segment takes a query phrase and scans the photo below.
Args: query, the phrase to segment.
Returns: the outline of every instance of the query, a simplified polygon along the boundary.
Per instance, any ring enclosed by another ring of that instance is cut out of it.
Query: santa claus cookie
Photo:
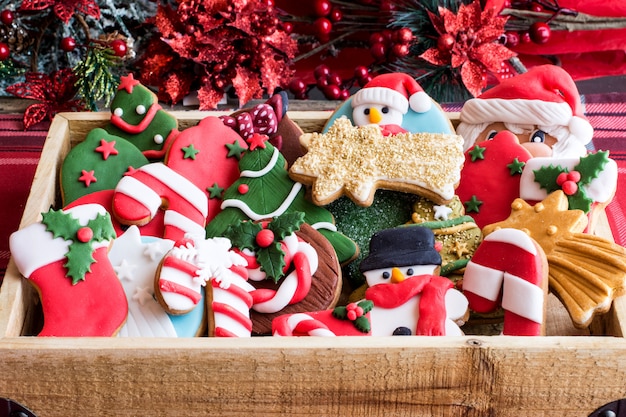
[[[226,238],[205,239],[201,237],[190,236],[176,242],[171,250],[165,256],[159,266],[154,281],[155,294],[158,301],[168,312],[184,317],[191,311],[206,306],[208,321],[208,335],[212,337],[250,337],[253,323],[250,319],[250,310],[253,301],[250,294],[255,288],[248,283],[247,261],[232,249],[230,240]],[[206,302],[202,301],[206,292]]]
[[[549,268],[549,284],[552,291],[561,300],[568,311],[575,326],[581,328],[588,327],[594,315],[608,311],[615,297],[622,294],[626,285],[626,249],[602,237],[581,233],[587,225],[587,218],[582,210],[569,210],[567,197],[561,189],[550,194],[539,203],[532,205],[521,199],[513,201],[511,214],[506,220],[486,226],[483,230],[485,237],[501,228],[515,228],[524,231],[538,243],[546,254]]]
[[[416,194],[429,198],[439,204],[447,203],[453,198],[455,188],[460,179],[460,172],[464,159],[462,149],[462,137],[451,134],[419,133],[400,133],[384,137],[379,125],[353,126],[346,117],[336,120],[325,134],[312,133],[301,136],[300,141],[307,150],[305,155],[297,159],[289,169],[290,177],[295,180],[311,186],[311,200],[318,205],[326,205],[343,195],[349,197],[355,204],[366,207],[372,204],[376,189],[380,188]]]
[[[249,281],[255,288],[251,293],[253,301],[251,315],[253,323],[253,334],[270,334],[272,319],[279,315],[314,310],[322,310],[332,307],[337,303],[342,287],[340,266],[332,246],[321,234],[304,222],[304,213],[287,213],[268,221],[256,222],[244,221],[229,227],[225,234],[247,260]]]
[[[123,287],[127,297],[129,308],[128,319],[117,335],[124,337],[191,337],[203,334],[206,327],[203,302],[187,314],[180,316],[169,315],[156,300],[154,294],[154,278],[158,267],[166,253],[173,247],[174,241],[152,237],[142,237],[139,230],[136,226],[132,226],[115,240],[108,255],[110,261]]]
[[[110,123],[103,128],[113,135],[127,139],[137,147],[148,158],[152,160],[162,159],[170,144],[178,133],[178,123],[175,117],[164,111],[158,103],[157,96],[140,82],[131,74],[121,77],[117,92],[110,105],[111,113]]]
[[[460,328],[469,315],[467,301],[462,293],[453,288],[453,283],[446,278],[436,275],[441,259],[434,247],[434,236],[430,230],[417,226],[382,230],[372,237],[369,254],[359,266],[366,277],[368,286],[363,300],[329,310],[280,316],[273,321],[273,332],[274,336],[313,335],[327,336],[356,335],[388,336],[397,335],[462,335]]]
[[[107,256],[108,248],[115,235],[108,213],[99,205],[92,204],[75,207],[67,210],[51,210],[43,214],[41,222],[35,223],[12,234],[9,243],[12,256],[19,271],[38,290],[43,312],[44,324],[39,336],[111,336],[116,334],[126,320],[128,308],[124,291]]]
[[[122,138],[111,135],[104,129],[96,128],[89,132],[84,141],[73,147],[63,161],[60,176],[60,185],[63,204],[66,205],[86,195],[97,191],[114,189],[118,182],[129,169],[138,168],[148,163],[147,159],[136,146]]]
[[[587,151],[585,145],[592,141],[593,129],[586,117],[577,87],[570,75],[560,67],[553,65],[543,65],[532,68],[525,73],[504,80],[478,97],[465,102],[460,113],[460,122],[456,130],[465,140],[464,150],[491,138],[499,131],[508,130],[515,134],[524,147],[534,156],[573,157],[584,156]]]
[[[306,198],[303,184],[293,181],[288,174],[284,157],[271,143],[267,142],[267,136],[255,134],[248,139],[248,151],[244,153],[239,163],[239,178],[224,191],[221,207],[222,211],[207,224],[206,231],[207,238],[223,236],[224,231],[231,225],[247,219],[256,221],[279,216],[285,213],[300,212],[305,213],[305,221],[329,240],[335,250],[340,263],[346,263],[358,256],[358,246],[336,228],[334,216],[327,210],[312,203]]]
[[[518,140],[511,132],[504,131],[499,133],[490,140],[476,144],[465,153],[465,162],[461,171],[461,178],[456,192],[460,200],[464,205],[466,214],[472,217],[476,223],[481,228],[491,223],[503,220],[509,216],[511,203],[519,196],[520,179],[526,163],[531,157],[530,153],[520,145]]]

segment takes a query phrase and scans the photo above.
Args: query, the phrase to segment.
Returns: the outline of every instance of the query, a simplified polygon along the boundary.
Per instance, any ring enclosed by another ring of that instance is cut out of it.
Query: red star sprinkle
[[[139,80],[135,80],[133,74],[131,73],[127,75],[129,76],[121,76],[120,79],[120,83],[118,87],[118,91],[124,89],[131,95],[134,87],[135,86],[140,84]]]
[[[135,167],[131,166],[129,166],[127,170],[124,174],[124,176],[130,175],[130,176],[134,175],[137,170]]]
[[[107,142],[105,139],[101,139],[100,143],[102,144],[98,147],[94,149],[96,150],[94,151],[102,153],[103,160],[107,160],[110,155],[116,155],[120,152],[115,148],[116,141]]]
[[[80,181],[84,182],[86,187],[89,187],[92,182],[97,182],[97,180],[94,174],[94,170],[89,171],[83,170],[82,169],[82,174],[79,178],[79,182]]]
[[[249,145],[249,150],[252,151],[256,149],[258,147],[265,150],[266,146],[265,141],[268,140],[268,136],[255,133],[250,137],[246,140]]]

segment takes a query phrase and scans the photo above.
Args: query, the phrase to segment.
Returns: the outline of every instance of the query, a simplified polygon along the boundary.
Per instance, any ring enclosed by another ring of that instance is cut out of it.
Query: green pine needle
[[[110,48],[103,48],[95,46],[89,49],[85,58],[74,67],[74,71],[78,78],[76,85],[78,89],[78,96],[83,98],[85,102],[91,111],[98,111],[98,102],[103,101],[104,107],[108,107],[115,94],[119,80],[112,74],[111,67],[115,66],[119,64],[119,60]]]

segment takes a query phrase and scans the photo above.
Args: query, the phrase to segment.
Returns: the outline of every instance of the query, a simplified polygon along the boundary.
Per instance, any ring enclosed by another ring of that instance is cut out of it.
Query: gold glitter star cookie
[[[347,118],[341,118],[336,120],[326,133],[311,133],[300,136],[301,144],[307,149],[307,153],[295,161],[290,168],[290,177],[296,181],[312,186],[311,198],[316,205],[326,205],[344,194],[358,205],[365,207],[372,205],[375,191],[379,188],[416,194],[430,199],[438,204],[445,204],[454,197],[454,190],[460,179],[460,173],[464,160],[462,146],[463,140],[460,136],[452,134],[418,133],[401,133],[384,137],[377,125],[353,126]]]
[[[581,233],[587,225],[587,218],[582,210],[568,210],[568,200],[561,190],[552,193],[542,201],[533,206],[518,198],[513,202],[511,215],[506,220],[486,226],[482,231],[485,236],[498,229],[510,227],[523,230],[537,241],[546,254],[549,267],[549,284],[551,289],[563,303],[576,327],[585,328],[591,323],[594,315],[607,312],[616,296],[621,295],[626,287],[626,249],[602,237]]]

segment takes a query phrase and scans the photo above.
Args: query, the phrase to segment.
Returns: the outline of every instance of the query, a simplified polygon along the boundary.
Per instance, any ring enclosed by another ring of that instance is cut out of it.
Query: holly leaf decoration
[[[581,173],[581,178],[579,182],[579,186],[587,185],[592,181],[597,178],[600,172],[602,172],[605,166],[608,162],[609,151],[599,151],[598,152],[589,154],[585,157],[581,157],[578,165],[573,169]]]
[[[364,301],[360,301],[357,305],[363,309],[363,314],[367,314],[370,310],[371,311],[374,306],[374,305],[373,301],[369,300],[362,300]]]
[[[356,329],[364,333],[368,333],[370,331],[371,327],[370,322],[367,316],[364,315],[360,317],[353,321],[353,323]]]
[[[561,188],[557,183],[557,178],[560,174],[564,172],[568,172],[567,170],[559,165],[555,166],[551,164],[549,166],[545,166],[533,171],[535,176],[535,180],[541,188],[545,189],[548,194]]]
[[[61,210],[50,209],[47,213],[42,213],[42,223],[46,226],[46,230],[52,233],[54,238],[60,237],[67,240],[73,239],[77,231],[81,226],[77,219],[66,213]]]
[[[72,278],[72,284],[75,285],[80,281],[85,279],[86,273],[91,272],[91,264],[95,262],[93,255],[93,250],[90,242],[82,243],[84,242],[75,242],[70,245],[69,251],[65,254],[67,261],[64,265],[68,271],[66,276]]]
[[[347,308],[344,306],[338,306],[333,309],[332,314],[334,317],[343,320],[347,319]]]
[[[576,209],[581,210],[587,213],[591,210],[591,208],[593,201],[591,198],[587,197],[586,193],[582,190],[580,185],[576,193],[567,197],[568,199],[568,207],[571,211]]]
[[[231,240],[232,246],[241,249],[247,249],[255,251],[257,250],[256,237],[258,233],[263,229],[261,224],[249,221],[242,221],[236,225],[230,225],[223,235]]]
[[[273,221],[268,224],[267,228],[273,232],[277,240],[282,240],[289,235],[296,231],[300,229],[300,226],[304,223],[304,219],[305,215],[304,212],[287,212],[273,219]]]
[[[280,242],[276,241],[267,247],[259,249],[256,257],[262,271],[266,273],[267,279],[272,279],[276,284],[283,275],[283,268],[285,267],[284,252],[282,251]]]
[[[108,212],[104,214],[98,214],[95,219],[91,220],[87,223],[87,227],[91,229],[93,233],[92,241],[100,242],[101,241],[114,239],[116,238],[116,234],[110,219],[110,215]]]

